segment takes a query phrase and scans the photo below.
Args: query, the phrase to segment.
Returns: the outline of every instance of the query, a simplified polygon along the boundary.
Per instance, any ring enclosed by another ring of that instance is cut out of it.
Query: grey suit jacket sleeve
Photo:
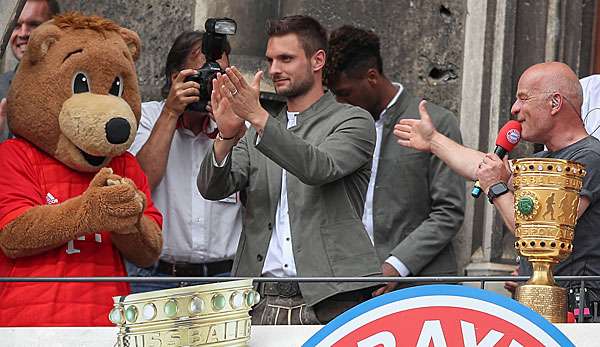
[[[347,111],[351,114],[343,120],[334,131],[330,134],[318,145],[312,145],[281,126],[280,121],[273,117],[269,117],[261,139],[257,146],[259,151],[283,168],[295,176],[302,182],[308,185],[318,186],[332,182],[351,174],[371,160],[375,144],[375,134],[374,123],[367,113],[357,108]]]
[[[233,149],[222,167],[213,166],[214,147],[209,151],[206,154],[201,165],[197,180],[197,184],[199,191],[204,198],[210,200],[218,200],[226,198],[232,194],[245,188],[248,182],[248,177],[250,161],[247,144],[248,136],[246,134]]]
[[[436,156],[430,155],[428,172],[429,192],[431,202],[431,210],[428,217],[391,251],[391,255],[396,256],[413,274],[417,274],[443,250],[451,241],[461,227],[464,217],[465,191],[465,180],[457,175]],[[457,142],[462,143],[459,127],[455,117],[452,113],[444,112],[438,120],[436,127],[440,132]]]

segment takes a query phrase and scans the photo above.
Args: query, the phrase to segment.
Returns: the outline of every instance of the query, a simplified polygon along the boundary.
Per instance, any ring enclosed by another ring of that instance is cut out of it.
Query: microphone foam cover
[[[515,120],[510,120],[501,128],[498,134],[496,141],[496,146],[500,146],[508,152],[509,152],[517,145],[521,138],[521,123]]]

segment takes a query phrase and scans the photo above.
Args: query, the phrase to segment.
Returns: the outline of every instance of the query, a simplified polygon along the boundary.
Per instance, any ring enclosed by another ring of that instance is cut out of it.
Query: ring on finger
[[[231,95],[234,96],[238,93],[238,90],[237,89],[233,89],[235,90],[231,91]]]

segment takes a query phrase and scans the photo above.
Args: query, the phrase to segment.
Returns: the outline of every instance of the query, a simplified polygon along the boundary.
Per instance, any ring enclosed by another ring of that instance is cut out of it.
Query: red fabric
[[[129,294],[129,284],[122,283],[0,283],[0,326],[112,326],[107,317],[113,303],[112,296]],[[60,203],[82,194],[95,174],[76,172],[39,150],[23,139],[13,139],[0,144],[0,220],[2,228],[30,208],[41,205]],[[67,254],[67,244],[38,255],[11,260],[0,252],[0,277],[75,277],[98,276],[125,276],[126,272],[119,252],[112,244],[109,232],[99,231],[101,242],[95,241],[95,234],[86,235],[85,240],[74,240],[72,247],[81,251],[75,254]],[[113,159],[109,165],[115,174],[132,179],[140,190],[146,194],[148,205],[145,214],[162,226],[162,216],[152,203],[146,177],[132,155],[126,153]]]
[[[202,124],[202,128],[201,132],[211,139],[216,139],[217,135],[219,132],[218,128],[215,127],[213,131],[209,132],[210,127],[211,129],[211,120],[209,116],[207,116],[203,119]],[[183,120],[183,116],[180,116],[177,121],[176,126],[177,129],[182,128],[186,128]]]

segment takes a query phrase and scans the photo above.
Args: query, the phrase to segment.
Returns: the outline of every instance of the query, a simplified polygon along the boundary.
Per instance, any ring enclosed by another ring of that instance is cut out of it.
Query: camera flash
[[[213,23],[209,23],[210,19],[206,24],[207,31],[211,31],[218,34],[229,35],[234,35],[236,32],[236,23],[233,19],[225,18],[221,18],[217,19],[214,19]],[[212,30],[207,27],[213,26]]]

